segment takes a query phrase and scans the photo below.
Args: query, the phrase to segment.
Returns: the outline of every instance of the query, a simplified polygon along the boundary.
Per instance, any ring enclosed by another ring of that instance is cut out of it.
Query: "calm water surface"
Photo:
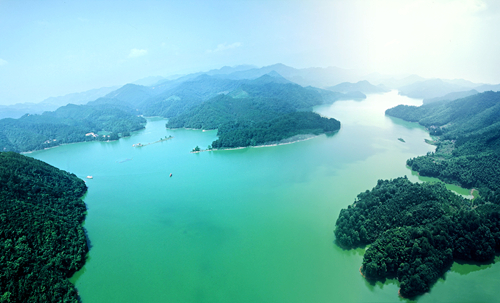
[[[378,179],[394,178],[406,175],[414,182],[430,181],[421,179],[405,166],[406,159],[433,151],[434,147],[423,142],[429,136],[421,126],[385,116],[383,111],[398,104],[420,105],[422,101],[399,96],[396,92],[370,96],[365,101],[341,101],[316,108],[317,113],[341,120],[342,128],[338,133],[291,144],[272,147],[190,153],[195,146],[206,147],[216,138],[216,131],[182,130],[167,130],[163,119],[149,119],[146,128],[116,142],[97,142],[73,144],[28,154],[84,178],[91,174],[95,179],[86,180],[89,189],[84,199],[89,210],[85,224],[92,246],[85,267],[72,278],[84,303],[103,302],[370,302],[399,302],[397,281],[392,280],[370,284],[359,273],[364,249],[344,250],[335,245],[333,231],[340,210],[353,202],[358,193],[374,187]],[[491,302],[497,300],[496,288],[500,283],[499,264],[475,265],[455,263],[449,272],[426,294],[419,298],[419,302],[451,301],[474,302]],[[174,139],[138,148],[131,145],[152,142],[171,134]]]

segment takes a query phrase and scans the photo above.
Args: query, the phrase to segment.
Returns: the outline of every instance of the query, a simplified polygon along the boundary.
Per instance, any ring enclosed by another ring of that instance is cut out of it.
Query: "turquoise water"
[[[364,250],[343,250],[334,243],[333,229],[340,210],[353,202],[358,193],[374,187],[378,179],[394,178],[406,175],[414,182],[427,181],[412,173],[405,165],[406,159],[433,151],[434,147],[423,142],[429,136],[421,126],[384,116],[384,110],[401,103],[419,105],[422,101],[399,96],[395,91],[381,95],[369,95],[365,101],[341,101],[314,109],[319,113],[340,120],[343,126],[338,133],[291,144],[271,147],[190,153],[195,146],[206,147],[216,138],[216,131],[184,130],[167,130],[163,119],[148,119],[147,128],[117,142],[96,142],[73,144],[28,154],[84,178],[91,174],[94,179],[85,179],[89,189],[84,199],[89,210],[85,224],[92,246],[85,267],[72,278],[84,302],[389,302],[408,301],[398,297],[396,280],[370,284],[359,273]],[[418,302],[452,301],[457,298],[464,302],[490,302],[497,299],[495,288],[500,278],[499,264],[475,265],[457,264]],[[145,144],[170,135],[175,138],[143,147],[132,147],[137,143]]]

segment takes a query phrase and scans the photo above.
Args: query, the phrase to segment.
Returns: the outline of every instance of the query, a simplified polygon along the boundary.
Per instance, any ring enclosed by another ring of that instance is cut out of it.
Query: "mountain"
[[[500,84],[494,85],[489,84],[485,84],[483,85],[478,86],[475,88],[478,92],[493,91],[500,91]]]
[[[466,80],[462,79],[441,79],[444,81],[448,83],[460,86],[465,87],[470,89],[475,88],[481,85],[483,85]]]
[[[281,77],[273,77],[269,75],[264,75],[256,79],[250,80],[233,81],[235,85],[234,89],[226,94],[218,94],[212,98],[179,114],[177,117],[173,117],[169,120],[168,127],[175,128],[185,127],[190,128],[215,129],[230,120],[235,120],[242,119],[256,121],[267,120],[281,114],[299,110],[311,110],[313,106],[325,103],[322,97],[318,92],[304,88]]]
[[[313,68],[297,69],[280,63],[259,68],[255,68],[238,71],[226,74],[219,74],[218,76],[233,80],[254,79],[274,71],[290,81],[298,84],[302,86],[313,86],[322,87],[334,85],[346,81],[358,81],[361,77],[361,73],[357,71],[341,69],[336,67],[320,68]]]
[[[253,65],[239,65],[234,67],[224,66],[219,69],[214,69],[204,73],[211,76],[218,75],[230,74],[232,73],[246,71],[252,69],[256,69],[257,67]]]
[[[453,92],[440,97],[437,97],[423,100],[423,104],[427,104],[440,101],[451,101],[469,96],[480,93],[478,91],[473,89],[473,90],[458,92]]]
[[[133,84],[145,86],[150,86],[154,85],[159,82],[167,80],[164,77],[160,76],[149,76],[135,81],[130,84]]]
[[[137,108],[145,101],[156,95],[157,91],[149,87],[140,85],[132,84],[127,84],[108,94],[103,97],[105,99],[113,99],[118,101],[125,105],[135,109]]]
[[[452,183],[471,189],[475,199],[466,199],[447,190],[444,184],[428,182],[422,183],[412,183],[406,177],[393,180],[378,180],[376,187],[359,194],[352,205],[341,210],[334,231],[338,242],[349,249],[370,244],[364,255],[360,272],[368,279],[383,280],[389,277],[397,279],[400,283],[399,295],[409,299],[430,291],[431,287],[449,268],[454,260],[481,262],[492,262],[500,249],[500,93],[489,91],[450,101],[442,100],[420,106],[399,105],[386,111],[387,115],[418,123],[427,127],[435,140],[427,142],[437,146],[436,152],[407,160],[406,164],[422,176],[436,177],[447,183]]]
[[[438,102],[427,104],[417,107],[400,105],[386,111],[387,115],[418,123],[427,127],[433,136],[438,136],[436,142],[437,148],[435,153],[409,160],[407,164],[422,175],[436,177],[448,183],[455,183],[467,188],[474,188],[478,189],[483,200],[500,204],[500,92],[487,91],[464,98],[448,102]]]
[[[146,120],[111,104],[79,105],[69,104],[51,112],[45,112],[40,115],[33,115],[27,114],[18,119],[7,118],[0,120],[0,151],[7,151],[24,152],[42,149],[69,143],[97,140],[115,140],[132,132],[143,128]]]
[[[237,88],[243,82],[234,80],[216,77],[203,74],[193,79],[181,83],[176,86],[161,93],[147,100],[141,108],[144,115],[151,116],[174,117],[191,108],[219,94],[227,93]]]
[[[427,99],[439,97],[453,92],[457,92],[469,90],[470,88],[446,82],[440,79],[432,79],[430,80],[426,80],[403,86],[399,88],[399,94],[412,98],[416,98]]]
[[[0,119],[7,118],[13,118],[17,119],[26,114],[40,114],[46,111],[53,111],[62,106],[69,104],[83,104],[101,97],[119,88],[115,86],[113,87],[105,87],[78,93],[73,93],[62,96],[48,98],[39,103],[21,103],[5,106],[0,106]]]
[[[334,86],[328,87],[326,89],[333,91],[344,93],[360,92],[366,94],[375,93],[379,93],[388,92],[389,90],[381,87],[375,86],[371,84],[368,81],[364,80],[356,83],[344,82]]]
[[[371,81],[373,83],[379,83],[391,89],[398,89],[402,87],[406,86],[419,82],[425,81],[426,79],[417,75],[412,74],[414,75],[407,76],[403,78],[399,78],[389,77],[391,78],[383,77],[372,77],[367,77],[367,80]],[[376,80],[379,79],[378,81]]]
[[[96,100],[98,98],[102,97],[111,92],[119,88],[117,86],[113,86],[111,87],[105,87],[96,89],[92,89],[84,92],[67,94],[67,95],[56,97],[51,97],[46,99],[41,102],[41,104],[48,104],[53,105],[58,107],[63,106],[69,104],[86,104],[87,102]]]
[[[59,106],[49,104],[33,103],[18,103],[13,105],[0,105],[0,119],[7,118],[18,118],[28,113],[35,114],[39,114],[45,111],[55,110]]]
[[[297,84],[292,83],[275,73],[271,73],[252,80],[233,81],[239,85],[233,90],[225,94],[220,94],[181,113],[177,116],[170,118],[167,127],[172,128],[218,129],[218,139],[211,144],[213,148],[224,148],[260,145],[271,142],[275,143],[299,135],[317,134],[334,131],[340,129],[340,122],[333,119],[328,119],[311,112],[313,106],[325,103],[324,96],[329,94],[322,94],[317,90],[303,87]]]

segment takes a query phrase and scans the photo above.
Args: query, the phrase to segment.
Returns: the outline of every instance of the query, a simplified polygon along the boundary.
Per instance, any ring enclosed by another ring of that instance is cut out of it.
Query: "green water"
[[[434,147],[423,142],[429,135],[418,125],[383,116],[385,109],[402,103],[418,105],[422,102],[391,93],[370,96],[365,101],[341,101],[314,109],[320,114],[336,118],[342,122],[342,128],[338,133],[291,144],[272,147],[206,152],[195,154],[189,152],[194,146],[207,147],[216,137],[216,131],[180,130],[165,130],[165,120],[149,119],[145,129],[116,142],[97,142],[73,144],[33,153],[29,155],[84,178],[92,174],[93,179],[86,180],[89,190],[85,197],[88,213],[85,224],[92,246],[85,267],[72,278],[84,303],[99,302],[390,302],[408,301],[397,297],[398,285],[395,280],[370,284],[359,273],[364,250],[343,250],[334,244],[333,228],[340,210],[353,202],[357,194],[375,186],[377,180],[407,175],[412,181],[423,182],[405,166],[406,159],[433,151]],[[456,263],[419,302],[452,301],[456,298],[463,302],[491,302],[497,300],[496,286],[500,284],[499,264],[473,265]],[[174,139],[138,148],[132,144],[153,142],[171,134]]]

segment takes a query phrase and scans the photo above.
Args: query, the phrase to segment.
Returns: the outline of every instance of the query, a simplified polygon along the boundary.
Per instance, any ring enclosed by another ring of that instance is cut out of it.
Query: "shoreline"
[[[318,135],[314,135],[310,137],[302,139],[292,141],[288,142],[279,143],[267,144],[251,146],[241,147],[227,148],[211,149],[207,149],[196,151],[191,151],[191,153],[197,153],[209,151],[227,151],[243,149],[248,148],[258,148],[271,147],[291,144],[308,140],[321,136],[322,134]]]

